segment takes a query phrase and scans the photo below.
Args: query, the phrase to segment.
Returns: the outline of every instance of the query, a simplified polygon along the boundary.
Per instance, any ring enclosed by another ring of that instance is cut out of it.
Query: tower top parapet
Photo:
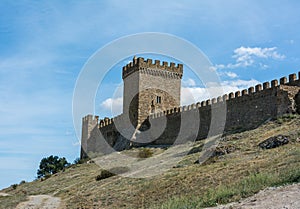
[[[144,58],[142,57],[138,57],[138,58],[134,56],[133,60],[125,66],[123,67],[122,76],[123,80],[125,78],[132,73],[141,70],[146,70],[148,69],[165,71],[170,73],[174,73],[175,74],[181,78],[183,73],[183,65],[181,64],[176,64],[172,62],[169,63],[164,61],[162,63],[158,60],[155,60],[153,64],[153,60],[151,59],[144,60]]]

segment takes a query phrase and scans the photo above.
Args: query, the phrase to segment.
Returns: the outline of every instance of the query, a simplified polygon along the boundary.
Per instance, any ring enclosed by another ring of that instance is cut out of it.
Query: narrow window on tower
[[[158,104],[162,103],[161,102],[161,96],[157,96],[157,98],[156,99]]]

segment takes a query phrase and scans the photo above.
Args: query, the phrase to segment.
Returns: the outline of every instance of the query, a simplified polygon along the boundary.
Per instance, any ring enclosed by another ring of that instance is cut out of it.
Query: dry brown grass
[[[231,146],[235,148],[233,152],[221,156],[215,157],[213,161],[204,165],[193,164],[199,158],[199,152],[188,155],[175,167],[160,175],[144,179],[126,178],[116,175],[97,182],[95,178],[101,171],[100,167],[95,164],[84,164],[74,165],[64,171],[54,175],[43,181],[36,181],[19,185],[16,189],[8,188],[1,191],[14,195],[10,197],[0,197],[0,208],[14,208],[18,202],[24,201],[27,195],[46,194],[57,196],[62,198],[67,208],[142,208],[157,207],[173,198],[178,198],[183,197],[187,200],[199,197],[205,193],[210,189],[226,185],[231,185],[235,182],[240,182],[245,178],[255,174],[272,174],[280,173],[290,168],[300,168],[300,143],[295,141],[300,135],[300,121],[299,116],[296,118],[288,118],[279,122],[273,121],[253,130],[226,136],[220,144]],[[286,135],[291,138],[291,143],[275,149],[266,150],[262,150],[258,147],[258,143],[270,137],[279,134]],[[201,142],[197,142],[194,147],[201,146]],[[137,153],[138,148],[132,151]]]

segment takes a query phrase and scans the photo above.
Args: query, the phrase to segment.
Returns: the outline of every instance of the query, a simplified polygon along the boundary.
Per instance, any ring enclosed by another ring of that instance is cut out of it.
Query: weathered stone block
[[[289,82],[297,81],[296,80],[296,74],[290,74],[289,77]]]
[[[280,84],[284,84],[283,85],[287,83],[287,78],[286,77],[282,77],[281,79],[280,77]]]
[[[263,85],[259,84],[255,86],[255,91],[258,92],[262,90],[262,86]]]
[[[263,85],[263,90],[265,90],[269,88],[270,88],[270,83],[268,82],[264,82]]]
[[[271,87],[273,88],[278,86],[278,80],[272,80],[271,83]]]

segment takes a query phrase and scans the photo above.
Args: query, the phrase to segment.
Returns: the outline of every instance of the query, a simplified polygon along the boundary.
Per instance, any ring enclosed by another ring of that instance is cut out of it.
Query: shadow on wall
[[[186,106],[173,108],[152,114],[147,118],[140,131],[150,130],[156,127],[162,127],[162,121],[166,119],[167,123],[163,132],[158,137],[150,137],[157,133],[149,131],[149,138],[156,138],[148,144],[158,145],[173,144],[177,138],[187,139],[196,137],[197,140],[203,139],[210,135],[235,131],[236,132],[255,128],[265,121],[285,114],[298,112],[300,115],[300,71],[297,78],[296,74],[290,74],[288,80],[285,76],[279,80],[274,80],[245,89],[241,91],[234,92],[209,100],[200,102]],[[126,117],[122,114],[113,118],[106,118],[101,120],[96,116],[89,115],[83,118],[82,135],[82,143],[83,150],[92,151],[102,149],[103,144],[99,140],[101,134],[107,143],[106,146],[115,147],[116,144],[119,151],[127,147],[129,139],[123,138],[118,130],[127,129],[128,124],[123,121]],[[212,120],[212,113],[220,113],[224,108],[225,104],[226,117],[225,126],[217,120]],[[119,122],[125,126],[117,129],[115,125]],[[188,119],[186,123],[182,124],[182,117]],[[197,124],[193,121],[198,121],[193,117],[199,118],[201,123]],[[211,133],[211,126],[218,127]],[[132,146],[140,146],[140,144],[133,142]],[[195,130],[199,132],[194,133]]]
[[[295,99],[296,110],[299,115],[300,113],[300,89],[299,92],[296,94]]]

